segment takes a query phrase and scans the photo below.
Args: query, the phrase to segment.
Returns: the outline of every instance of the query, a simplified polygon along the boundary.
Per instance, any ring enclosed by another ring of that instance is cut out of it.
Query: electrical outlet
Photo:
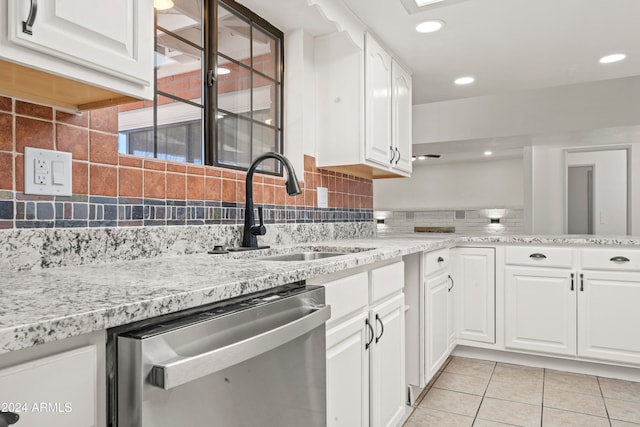
[[[52,150],[37,149],[32,147],[25,147],[24,164],[24,170],[25,194],[68,196],[72,196],[72,157],[71,153]]]
[[[48,176],[47,174],[37,173],[35,175],[35,183],[39,185],[46,185],[48,180],[47,181]]]

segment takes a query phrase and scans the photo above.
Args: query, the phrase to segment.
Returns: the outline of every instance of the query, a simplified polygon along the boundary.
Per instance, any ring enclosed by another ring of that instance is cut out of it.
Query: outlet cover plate
[[[24,194],[41,195],[72,196],[72,153],[50,150],[38,149],[30,147],[25,147],[24,181],[25,185]]]

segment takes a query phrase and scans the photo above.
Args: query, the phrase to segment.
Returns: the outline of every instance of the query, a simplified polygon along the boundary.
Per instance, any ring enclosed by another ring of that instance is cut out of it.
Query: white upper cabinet
[[[366,80],[365,85],[365,107],[366,111],[365,120],[366,125],[365,138],[365,158],[370,161],[378,163],[386,167],[393,164],[392,159],[396,156],[392,146],[391,135],[391,72],[392,62],[391,57],[368,33],[365,38],[365,50],[366,54],[365,69]]]
[[[317,166],[366,178],[384,178],[411,175],[411,113],[411,77],[371,35],[363,33],[364,49],[353,41],[350,33],[339,32],[316,38],[315,48],[317,105]]]
[[[112,0],[107,2],[99,0],[9,0],[0,7],[0,25],[4,28],[0,39],[1,75],[10,79],[2,83],[3,93],[68,108],[89,108],[118,103],[131,98],[151,99],[153,95],[153,55],[154,49],[153,0]],[[33,83],[27,86],[20,77],[20,73],[27,73],[26,78]]]
[[[392,167],[397,170],[405,172],[409,174],[412,172],[412,82],[411,75],[396,62],[392,61],[392,144],[396,157],[392,158],[393,162]]]

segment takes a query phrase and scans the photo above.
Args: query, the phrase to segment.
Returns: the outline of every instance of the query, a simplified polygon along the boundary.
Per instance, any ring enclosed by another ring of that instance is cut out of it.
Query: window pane
[[[281,152],[278,141],[276,139],[276,134],[275,130],[271,128],[254,122],[253,127],[253,158],[255,158],[262,154],[273,151],[277,152]],[[264,171],[279,173],[281,165],[274,160],[268,159],[261,163],[258,169]]]
[[[253,73],[253,119],[272,126],[278,126],[278,124],[277,97],[280,93],[277,93],[276,83],[256,73]]]
[[[258,71],[274,79],[277,79],[277,71],[279,64],[279,56],[277,50],[277,43],[273,36],[270,35],[259,28],[254,26],[253,29],[253,68]]]
[[[200,103],[202,98],[202,50],[194,47],[175,38],[167,34],[159,35],[156,50],[157,86],[157,90],[163,92],[185,99]]]
[[[157,158],[178,161],[184,161],[201,164],[203,159],[202,150],[202,108],[161,96],[157,96]]]
[[[218,163],[230,166],[248,168],[251,162],[252,157],[251,142],[251,122],[234,115],[219,112],[217,122],[218,154]]]
[[[226,62],[221,67],[230,71],[226,74],[219,74],[217,89],[218,89],[218,108],[221,112],[239,114],[244,116],[250,119],[251,105],[251,72],[246,68],[233,63]],[[220,57],[218,61],[223,61]]]
[[[251,27],[247,22],[235,14],[221,6],[218,6],[218,50],[221,54],[250,66],[251,50],[250,40],[251,34]]]
[[[151,129],[144,130],[133,131],[127,132],[128,141],[126,153],[139,156],[154,157],[154,149],[153,130]]]
[[[174,6],[166,10],[157,10],[157,25],[166,29],[198,46],[203,46],[202,37],[203,7],[203,1],[185,0],[173,0]]]

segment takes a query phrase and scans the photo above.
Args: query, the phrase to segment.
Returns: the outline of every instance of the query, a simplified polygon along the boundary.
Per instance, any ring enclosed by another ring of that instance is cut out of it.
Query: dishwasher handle
[[[165,363],[159,364],[154,364],[149,377],[149,382],[154,386],[167,390],[198,379],[222,370],[274,349],[303,335],[322,325],[329,319],[331,311],[329,306],[323,305],[314,309],[308,314],[291,322],[259,334],[223,347],[194,356],[175,358]]]

